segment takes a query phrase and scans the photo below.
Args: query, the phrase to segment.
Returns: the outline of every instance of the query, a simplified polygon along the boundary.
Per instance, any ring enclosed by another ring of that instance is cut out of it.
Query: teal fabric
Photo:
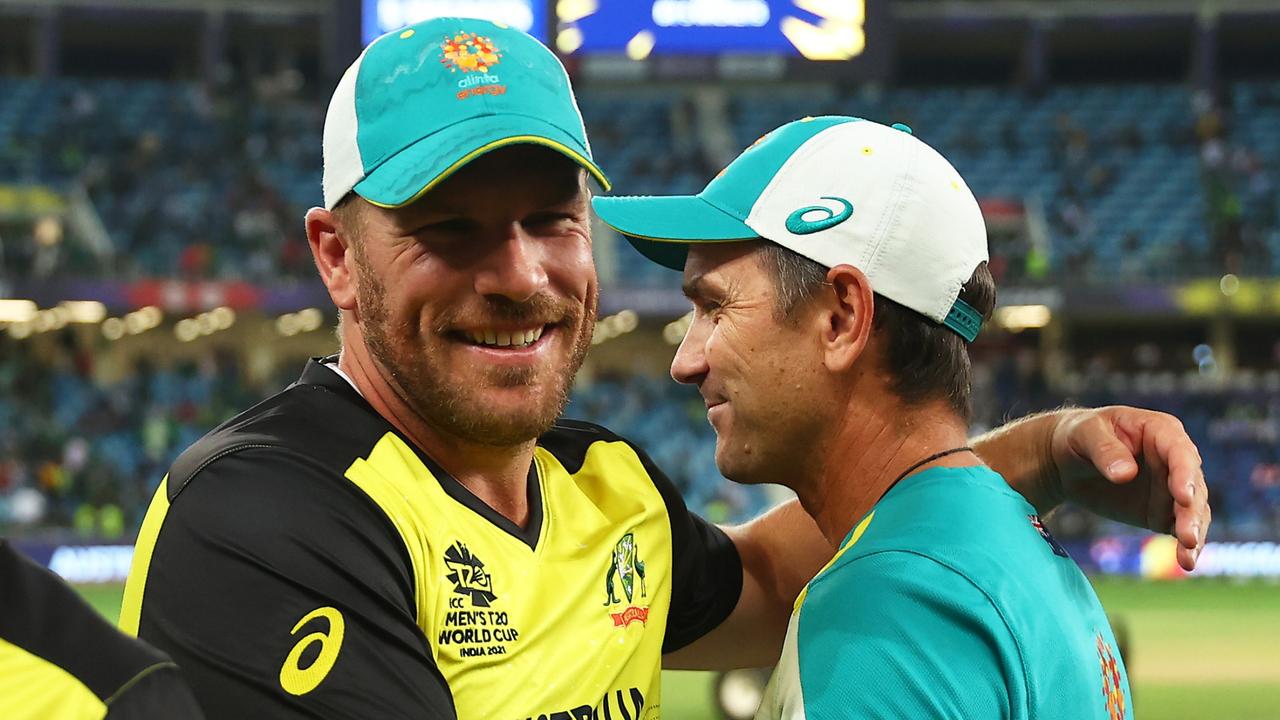
[[[981,314],[974,308],[962,299],[957,299],[942,322],[969,342],[973,342],[979,333],[983,322]]]
[[[811,583],[799,611],[797,639],[799,674],[806,718],[996,718],[1050,720],[1117,720],[1132,717],[1132,695],[1108,620],[1086,578],[1071,559],[1058,555],[1029,519],[1036,512],[995,473],[987,468],[934,468],[906,478],[875,506],[873,518],[860,540]],[[1108,654],[1115,658],[1125,705],[1121,716],[1117,704],[1108,709],[1102,666]],[[1099,649],[1099,638],[1108,646],[1105,654]]]
[[[645,256],[666,267],[682,271],[687,254],[684,243],[753,239],[759,236],[744,224],[754,205],[769,183],[790,157],[806,142],[822,131],[834,126],[861,119],[842,116],[823,116],[794,121],[775,129],[746,150],[696,196],[652,197],[597,197],[592,200],[595,211],[605,222],[625,236]]]
[[[495,141],[524,136],[539,138],[589,169],[607,188],[607,181],[592,159],[568,79],[555,56],[532,37],[512,28],[477,19],[435,18],[383,36],[367,48],[355,84],[357,139],[366,176],[355,188],[360,195],[378,204],[396,206],[410,200],[466,156]],[[490,42],[498,60],[490,65],[474,59],[482,55],[473,44],[457,55],[460,61],[447,59],[443,43],[460,36],[463,41]]]
[[[858,122],[859,118],[840,116],[823,116],[793,121],[773,130],[742,153],[717,177],[710,182],[699,195],[713,205],[738,218],[745,221],[758,198],[784,164],[803,144],[821,132],[834,126],[850,122]],[[654,238],[652,234],[640,233]]]
[[[660,241],[632,242],[638,251],[656,263],[675,270],[682,270],[687,256],[688,242],[709,241],[751,240],[757,237],[756,233],[742,221],[710,204],[698,196],[673,196],[669,197],[638,197],[594,198],[593,203],[602,220],[625,234],[625,228],[643,228]]]

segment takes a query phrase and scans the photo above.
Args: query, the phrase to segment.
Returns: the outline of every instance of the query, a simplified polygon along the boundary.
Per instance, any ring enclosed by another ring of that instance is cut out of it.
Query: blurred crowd
[[[952,160],[984,203],[992,229],[993,268],[1000,283],[1031,284],[1118,274],[1137,279],[1280,272],[1277,166],[1280,162],[1280,82],[1229,84],[1221,97],[1170,85],[1060,87],[1035,96],[1010,88],[724,90],[586,88],[580,93],[583,112],[597,156],[622,193],[694,192],[741,148],[772,127],[804,114],[852,114],[885,122],[904,121]],[[46,216],[0,227],[0,276],[104,275],[124,279],[146,276],[241,279],[259,282],[311,275],[301,220],[306,207],[319,203],[323,105],[305,93],[295,72],[249,84],[227,82],[220,86],[152,81],[0,79],[0,196],[6,184],[46,185],[72,197],[82,190],[108,241],[95,244],[80,236],[95,223],[61,216],[55,229]],[[620,277],[642,282],[653,274],[624,248]]]
[[[284,380],[254,387],[243,379],[236,356],[216,353],[198,362],[159,366],[142,357],[120,379],[108,383],[96,379],[96,354],[73,343],[69,334],[51,363],[37,358],[0,334],[0,532],[9,528],[72,528],[88,536],[116,537],[134,531],[160,478],[180,452],[214,426],[285,384]]]
[[[72,530],[91,537],[123,537],[135,531],[153,491],[175,456],[210,428],[295,380],[303,361],[283,362],[279,373],[257,384],[247,380],[237,354],[214,352],[199,361],[160,365],[142,358],[113,382],[96,381],[95,356],[67,341],[52,363],[38,362],[0,334],[0,533]],[[1217,539],[1280,539],[1280,373],[1260,383],[1192,384],[1129,373],[1077,378],[1075,388],[1051,388],[1035,351],[999,354],[976,363],[974,377],[975,433],[1025,414],[1071,402],[1093,406],[1124,402],[1171,412],[1181,418],[1202,451],[1213,495]],[[742,487],[724,481],[714,467],[714,436],[697,392],[663,377],[588,371],[574,389],[567,416],[600,423],[639,445],[665,470],[693,508],[716,522],[735,522],[751,517],[786,494],[775,488]],[[1097,530],[1094,522],[1074,525],[1081,535]]]

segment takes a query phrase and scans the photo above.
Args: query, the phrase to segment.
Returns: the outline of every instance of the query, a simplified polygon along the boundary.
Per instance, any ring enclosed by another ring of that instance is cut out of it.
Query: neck
[[[447,472],[482,501],[520,527],[525,527],[529,519],[527,485],[536,439],[511,447],[497,447],[470,442],[434,427],[421,416],[406,399],[403,391],[383,365],[372,356],[364,344],[351,338],[345,338],[338,365],[350,378],[368,403],[406,438],[435,461]]]
[[[967,445],[967,428],[963,421],[944,405],[931,405],[905,410],[901,404],[891,402],[873,407],[866,406],[852,407],[824,444],[823,462],[803,488],[796,488],[801,503],[834,548],[841,543],[857,521],[868,513],[905,471],[931,455]],[[960,467],[981,464],[980,459],[969,450],[938,458],[911,470],[912,474],[931,467]]]

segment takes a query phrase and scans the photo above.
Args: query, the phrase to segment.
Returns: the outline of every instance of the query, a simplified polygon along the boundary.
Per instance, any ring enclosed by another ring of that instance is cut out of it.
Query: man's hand
[[[1093,409],[1082,409],[1061,413],[1052,434],[1049,448],[1057,486],[1049,490],[1059,499],[1071,500],[1099,515],[1132,525],[1174,535],[1178,541],[1177,560],[1184,569],[1193,570],[1206,538],[1211,516],[1199,452],[1178,419],[1165,413],[1122,406]]]

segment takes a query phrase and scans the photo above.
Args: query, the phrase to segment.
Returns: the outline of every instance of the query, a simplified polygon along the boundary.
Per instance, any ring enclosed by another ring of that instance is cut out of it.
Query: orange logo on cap
[[[500,63],[501,54],[490,38],[467,32],[459,32],[451,38],[446,37],[441,46],[443,54],[441,62],[453,72],[460,70],[464,72],[486,72],[493,66]]]

